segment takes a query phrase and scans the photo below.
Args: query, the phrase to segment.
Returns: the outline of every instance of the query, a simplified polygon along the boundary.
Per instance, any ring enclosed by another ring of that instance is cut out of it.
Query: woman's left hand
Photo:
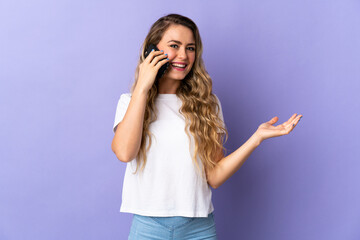
[[[290,117],[289,120],[279,125],[275,126],[272,125],[278,121],[278,117],[273,117],[270,121],[263,123],[260,125],[255,133],[260,139],[260,141],[262,141],[269,138],[276,137],[289,134],[295,127],[298,123],[299,122],[302,115],[297,115],[296,113]]]

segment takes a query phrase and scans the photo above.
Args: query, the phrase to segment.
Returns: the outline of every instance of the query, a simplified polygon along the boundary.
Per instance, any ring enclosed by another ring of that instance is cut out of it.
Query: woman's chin
[[[186,74],[184,73],[176,73],[168,72],[162,76],[164,77],[162,78],[177,80],[183,80],[186,76]]]

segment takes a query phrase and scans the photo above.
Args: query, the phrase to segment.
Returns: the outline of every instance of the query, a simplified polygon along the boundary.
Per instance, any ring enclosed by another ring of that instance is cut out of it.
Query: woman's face
[[[163,51],[168,54],[169,62],[170,64],[166,72],[163,76],[163,78],[177,80],[183,80],[190,71],[192,67],[195,60],[195,42],[192,31],[188,28],[184,26],[180,25],[171,25],[165,32],[161,40],[157,45],[158,49]],[[180,64],[180,66],[174,66],[175,63]],[[181,66],[184,63],[185,67]]]

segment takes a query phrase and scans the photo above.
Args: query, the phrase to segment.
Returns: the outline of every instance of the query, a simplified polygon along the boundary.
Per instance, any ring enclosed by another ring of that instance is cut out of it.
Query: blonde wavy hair
[[[137,84],[139,72],[139,66],[145,59],[144,55],[146,50],[150,44],[157,45],[162,38],[165,31],[173,24],[179,24],[189,28],[193,33],[195,41],[195,50],[196,52],[195,61],[191,70],[182,81],[175,94],[182,100],[182,105],[179,111],[185,118],[186,125],[185,130],[191,146],[191,139],[187,129],[189,129],[194,139],[195,143],[194,153],[192,156],[192,160],[201,176],[204,178],[204,171],[201,171],[197,159],[198,156],[206,169],[213,169],[216,165],[215,157],[219,148],[226,153],[227,149],[222,145],[228,140],[228,132],[223,122],[218,115],[220,108],[215,95],[212,92],[212,80],[206,70],[204,64],[202,57],[203,47],[198,28],[192,20],[184,16],[177,14],[169,14],[158,19],[151,27],[142,45],[140,52],[140,58],[135,73],[135,81],[130,90],[133,94]],[[145,167],[147,160],[146,152],[150,149],[151,143],[151,135],[153,135],[149,130],[149,125],[157,119],[157,110],[155,104],[155,100],[158,94],[158,80],[156,80],[148,93],[145,110],[142,137],[140,148],[136,158],[137,166],[135,174],[143,161],[141,172]],[[149,138],[149,144],[146,149],[146,138]]]

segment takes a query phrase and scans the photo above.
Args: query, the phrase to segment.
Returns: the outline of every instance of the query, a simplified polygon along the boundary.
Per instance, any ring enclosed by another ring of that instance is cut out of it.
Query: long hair
[[[197,159],[199,157],[203,165],[207,169],[213,169],[217,163],[215,159],[217,153],[216,150],[220,148],[226,155],[227,149],[223,146],[225,137],[225,143],[228,138],[228,133],[223,122],[218,115],[220,108],[215,95],[212,92],[212,80],[205,68],[202,57],[203,47],[198,28],[192,20],[184,16],[177,14],[169,14],[158,19],[151,27],[144,41],[140,50],[140,58],[135,73],[135,81],[130,90],[133,94],[137,84],[139,72],[139,66],[145,59],[145,51],[150,44],[157,45],[162,38],[165,31],[172,25],[182,25],[188,28],[192,31],[195,41],[195,48],[196,54],[194,63],[191,70],[182,81],[175,94],[182,100],[182,105],[179,111],[185,118],[186,125],[185,130],[191,146],[191,138],[189,134],[188,129],[192,135],[195,142],[194,152],[192,156],[192,160],[202,177],[204,177],[204,171],[201,171]],[[145,110],[141,143],[139,151],[136,157],[137,167],[135,173],[136,173],[143,160],[141,171],[144,169],[147,161],[146,152],[150,149],[151,143],[151,135],[153,135],[149,130],[149,125],[157,119],[157,110],[155,104],[155,100],[158,94],[158,80],[156,80],[147,94],[147,98]],[[146,149],[146,138],[149,138],[149,144]]]

